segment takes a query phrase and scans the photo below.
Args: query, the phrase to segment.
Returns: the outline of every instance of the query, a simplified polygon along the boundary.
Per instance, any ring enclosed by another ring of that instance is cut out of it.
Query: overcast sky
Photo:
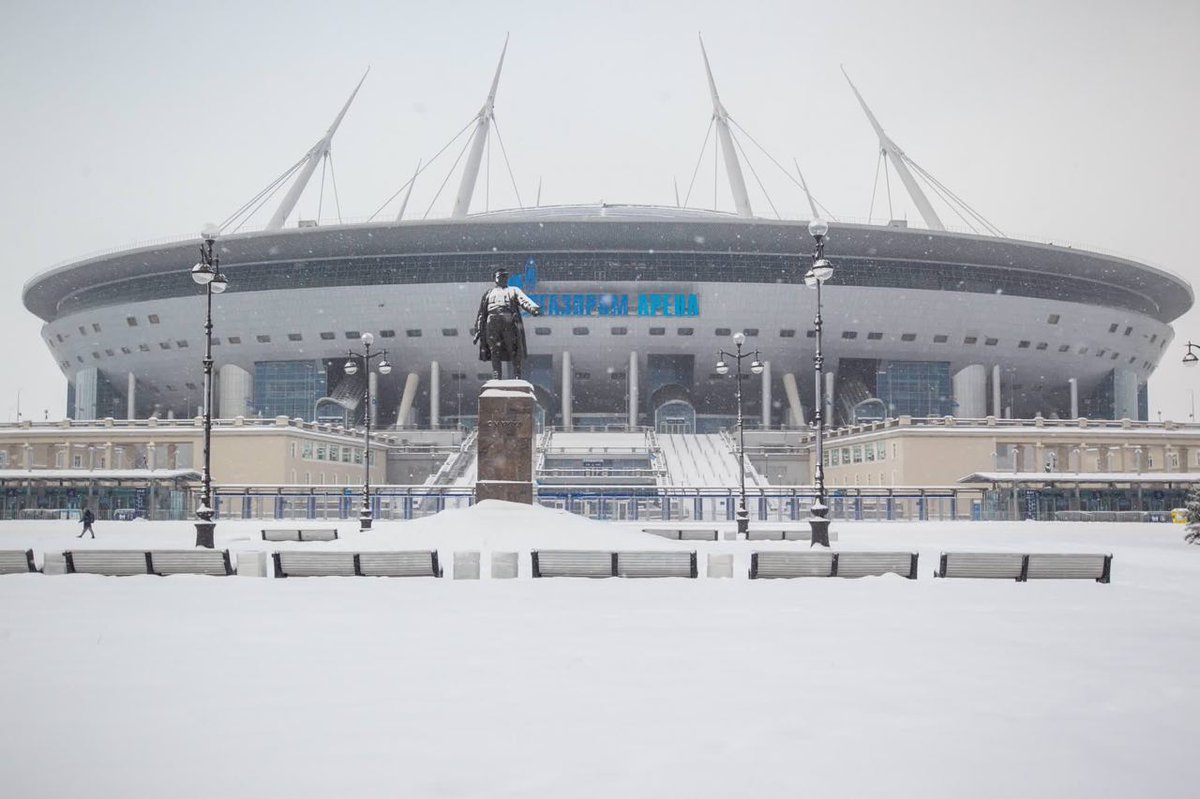
[[[512,34],[495,110],[521,198],[530,205],[542,180],[541,204],[592,202],[674,204],[673,180],[686,190],[712,113],[696,34],[703,34],[723,102],[734,119],[785,165],[797,158],[813,192],[840,220],[863,220],[869,211],[877,159],[877,141],[838,68],[844,64],[891,137],[914,159],[1008,235],[1114,252],[1163,267],[1197,284],[1200,271],[1188,242],[1200,213],[1197,129],[1200,122],[1200,4],[1189,0],[1043,2],[695,2],[308,2],[7,2],[0,31],[0,143],[4,192],[0,192],[0,326],[8,354],[0,382],[0,420],[15,420],[18,391],[23,416],[62,418],[66,384],[20,296],[24,282],[55,264],[107,249],[198,232],[206,221],[225,218],[304,154],[322,135],[368,65],[369,76],[334,141],[333,161],[342,215],[346,220],[367,218],[479,111],[506,34]],[[1200,311],[1175,322],[1176,338],[1150,385],[1151,417],[1187,419],[1200,374],[1178,366],[1190,335],[1200,340]],[[444,156],[418,183],[406,216],[447,215],[456,180],[433,202],[451,161]],[[805,199],[762,155],[750,158],[784,218],[808,218]],[[517,205],[507,172],[493,145],[489,207]],[[711,145],[689,204],[714,206]],[[893,177],[893,214],[920,221]],[[305,219],[317,216],[319,174],[298,208]],[[747,170],[755,213],[774,216]],[[322,219],[336,221],[336,206],[327,181]],[[733,209],[723,177],[716,189],[717,208]],[[881,183],[875,221],[887,216]],[[484,209],[483,184],[472,210]]]

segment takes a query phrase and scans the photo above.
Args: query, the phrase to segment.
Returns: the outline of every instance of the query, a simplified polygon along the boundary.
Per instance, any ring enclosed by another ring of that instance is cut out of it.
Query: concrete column
[[[805,426],[806,422],[803,408],[800,398],[795,374],[790,372],[783,375],[783,385],[789,406],[790,420],[792,426],[799,428]]]
[[[573,376],[572,361],[570,352],[564,350],[562,354],[562,387],[561,391],[562,411],[562,424],[564,430],[569,431],[573,429],[572,398],[572,386]]]
[[[1072,377],[1068,379],[1070,394],[1070,419],[1079,419],[1079,406],[1078,383],[1077,378]]]
[[[435,360],[430,362],[430,405],[429,416],[431,429],[438,429],[440,426],[440,364]]]
[[[984,366],[979,364],[972,364],[962,369],[953,376],[953,390],[954,398],[957,403],[957,416],[963,418],[982,418],[986,416],[986,370]]]
[[[397,415],[397,427],[404,428],[409,426],[411,413],[419,383],[419,376],[415,373],[411,372],[407,375]]]
[[[214,417],[227,419],[250,416],[253,398],[253,376],[246,370],[234,364],[224,364],[218,370],[219,381],[217,387]]]
[[[835,371],[826,371],[824,374],[825,384],[824,407],[824,423],[827,428],[832,428],[834,421],[833,413],[834,403],[834,390],[836,375]]]
[[[1001,405],[1001,370],[999,364],[993,366],[992,373],[992,404],[991,415],[999,418],[1003,417]]]
[[[136,378],[133,372],[127,373],[127,408],[126,419],[132,420],[136,418]]]
[[[75,375],[75,398],[74,419],[79,420],[96,420],[99,372],[95,367],[87,367],[77,371]]]
[[[367,373],[368,389],[368,394],[370,398],[370,405],[365,411],[369,416],[372,426],[376,426],[378,417],[377,411],[378,401],[378,375],[376,371],[371,370],[368,365]]]
[[[762,384],[762,425],[763,429],[770,429],[771,425],[772,417],[771,378],[771,366],[769,361],[763,361]]]
[[[1136,372],[1124,369],[1114,369],[1113,419],[1119,419],[1127,418],[1133,420],[1138,419],[1138,384]]]
[[[639,389],[638,356],[637,351],[630,352],[628,372],[628,393],[629,413],[628,424],[630,431],[637,428],[639,416]]]

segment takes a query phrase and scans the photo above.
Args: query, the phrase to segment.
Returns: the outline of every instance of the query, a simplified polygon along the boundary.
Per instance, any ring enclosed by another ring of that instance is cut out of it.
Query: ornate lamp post
[[[372,397],[370,375],[371,360],[378,357],[380,360],[376,368],[380,374],[387,375],[392,371],[391,365],[386,359],[386,351],[371,353],[371,347],[374,342],[374,335],[366,331],[361,337],[364,350],[361,354],[349,350],[348,358],[343,368],[344,374],[355,375],[359,368],[355,358],[361,358],[366,376],[364,392],[365,409],[364,462],[364,479],[362,507],[360,513],[360,531],[367,531],[371,529],[373,520],[370,502],[371,428]]]
[[[751,374],[760,375],[765,369],[759,358],[759,351],[754,351],[753,356],[749,353],[743,353],[742,349],[745,341],[745,335],[739,331],[732,336],[736,352],[731,354],[721,349],[718,354],[718,361],[715,368],[718,374],[725,375],[729,374],[729,366],[725,359],[730,358],[735,360],[737,384],[736,389],[737,423],[739,438],[738,452],[739,460],[740,506],[736,513],[738,534],[744,537],[748,530],[749,515],[746,504],[744,438],[744,423],[742,397],[742,360],[749,357],[754,357],[750,367]]]
[[[1200,362],[1200,357],[1192,350],[1200,350],[1200,345],[1193,344],[1189,341],[1186,346],[1186,352],[1182,359],[1183,366],[1194,367]]]
[[[202,232],[201,259],[191,270],[193,281],[206,287],[205,346],[203,362],[203,450],[202,497],[196,512],[196,547],[213,548],[215,524],[212,520],[214,512],[211,486],[212,373],[213,364],[212,351],[212,296],[226,291],[228,282],[219,269],[219,256],[213,249],[219,230],[213,226],[209,226]]]
[[[814,359],[816,392],[814,418],[816,425],[815,482],[818,496],[811,509],[810,525],[811,531],[811,545],[830,546],[828,530],[830,525],[824,479],[824,450],[823,433],[824,421],[821,295],[821,285],[833,275],[833,265],[822,256],[829,225],[824,220],[814,219],[809,224],[808,229],[816,244],[812,259],[812,266],[804,276],[805,284],[816,289],[816,315],[815,319],[816,347]]]

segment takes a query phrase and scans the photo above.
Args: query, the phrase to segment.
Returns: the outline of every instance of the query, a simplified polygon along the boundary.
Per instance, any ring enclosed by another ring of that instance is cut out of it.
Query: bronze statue
[[[529,298],[520,288],[508,286],[509,272],[502,268],[494,272],[495,286],[487,291],[482,297],[475,324],[472,329],[473,341],[479,344],[479,360],[492,362],[492,379],[502,378],[501,365],[502,361],[510,361],[515,379],[522,379],[522,364],[527,354],[526,338],[521,313],[522,308],[534,316],[540,315],[540,307]]]

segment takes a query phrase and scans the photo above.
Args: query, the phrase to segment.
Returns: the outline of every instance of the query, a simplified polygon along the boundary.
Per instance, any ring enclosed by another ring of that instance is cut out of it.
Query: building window
[[[879,441],[877,447],[877,460],[882,461],[886,459],[886,452],[887,450],[885,442]],[[881,484],[882,482],[882,475],[881,477]]]
[[[966,336],[963,341],[964,345],[976,345],[978,338],[975,336]]]
[[[716,336],[721,337],[729,337],[732,332],[730,328],[717,328],[714,332]]]
[[[916,340],[916,333],[903,333],[900,339],[904,342],[911,342]]]
[[[591,380],[591,372],[578,371],[574,373],[574,378],[577,380]]]
[[[1103,357],[1103,356],[1108,353],[1106,349],[1101,349],[1096,353],[1096,357],[1099,358]]]
[[[114,350],[110,349],[106,349],[105,352],[107,356],[111,357],[115,355],[115,354]]]
[[[143,343],[138,345],[141,352],[150,352],[150,348],[148,344]]]
[[[623,326],[616,326],[611,328],[611,335],[617,335],[622,336],[628,334],[628,328]]]
[[[614,371],[610,373],[610,379],[617,380],[624,380],[626,377],[626,373],[623,371]]]
[[[781,329],[779,332],[779,337],[784,338],[794,338],[796,333],[795,329]]]
[[[99,352],[94,350],[91,354],[94,359],[99,360],[101,357]]]
[[[933,343],[948,343],[948,335],[942,334],[938,334],[933,337]]]
[[[755,337],[759,336],[759,329],[755,328],[747,328],[743,330],[743,334],[747,337]]]
[[[361,331],[344,331],[344,337],[349,340],[356,340],[361,339]]]
[[[855,331],[843,331],[841,335],[842,339],[853,340],[857,338],[858,333]]]
[[[1060,320],[1060,314],[1050,314],[1047,320],[1048,324],[1053,325],[1057,325]]]
[[[240,345],[241,341],[240,336],[227,336],[227,342],[232,345]]]
[[[419,329],[406,329],[406,336],[414,338],[422,336],[422,331]]]
[[[806,331],[806,337],[811,339],[816,337],[816,333],[815,329],[810,329]]]
[[[1109,327],[1109,333],[1115,333],[1119,327],[1119,323],[1112,323]]]
[[[80,335],[86,335],[86,331],[84,327],[83,326],[79,326],[78,328]]]
[[[1027,340],[1021,340],[1018,344],[1018,349],[1025,349],[1030,348],[1031,342]]]
[[[1081,347],[1078,351],[1078,355],[1082,356],[1087,354],[1090,348],[1086,347]]]
[[[681,336],[690,336],[694,335],[694,328],[688,327],[682,327],[677,329],[677,334]]]
[[[996,346],[998,343],[998,338],[985,338],[985,346]]]
[[[1045,351],[1048,347],[1048,343],[1044,342],[1039,342],[1035,349],[1039,351]]]
[[[1133,330],[1132,326],[1127,326],[1124,331],[1123,335],[1128,336],[1130,336]],[[98,326],[93,325],[96,327],[98,332]]]
[[[1114,352],[1111,357],[1111,360],[1115,360],[1119,359],[1120,355],[1118,352]]]
[[[177,348],[188,348],[189,344],[187,340],[177,340],[175,343]]]
[[[138,326],[138,322],[136,317],[130,316],[126,318],[127,326],[134,327]]]
[[[198,386],[192,382],[186,382],[185,387],[190,390],[197,390]]]
[[[876,341],[881,340],[883,336],[882,332],[869,332],[867,336],[868,340]]]
[[[863,460],[863,447],[860,445],[853,447],[853,463],[861,463]]]
[[[1157,335],[1156,333],[1151,335],[1149,339],[1150,343],[1155,343],[1157,339]]]
[[[127,347],[123,346],[120,348],[122,353],[126,355],[131,354],[132,350]]]
[[[453,337],[458,336],[458,328],[443,328],[441,332],[444,337]]]
[[[572,327],[572,334],[576,336],[584,336],[589,335],[589,329],[585,326],[581,326],[577,327]]]
[[[170,342],[159,342],[160,349],[165,350],[170,350],[171,346]]]
[[[665,327],[651,327],[649,330],[649,335],[654,336],[661,336],[665,335]]]
[[[101,332],[101,325],[98,323],[92,323],[92,325],[93,331],[98,333]],[[1128,330],[1126,334],[1127,336],[1128,334]]]
[[[323,340],[333,340],[336,338],[336,334],[331,331],[320,332],[319,336]]]
[[[302,335],[299,333],[288,333],[287,337],[289,341],[297,342],[302,341]]]
[[[379,331],[379,333],[381,338],[395,338],[395,330],[389,329],[383,329]]]
[[[1059,346],[1058,351],[1060,353],[1064,353],[1069,352],[1071,346],[1064,344]]]
[[[535,327],[535,335],[542,336],[546,336],[551,334],[551,328],[547,327]]]
[[[256,336],[257,343],[269,343],[272,341],[270,335],[260,334]]]
[[[156,314],[148,314],[148,321],[152,324],[156,325],[160,323],[160,317]]]

